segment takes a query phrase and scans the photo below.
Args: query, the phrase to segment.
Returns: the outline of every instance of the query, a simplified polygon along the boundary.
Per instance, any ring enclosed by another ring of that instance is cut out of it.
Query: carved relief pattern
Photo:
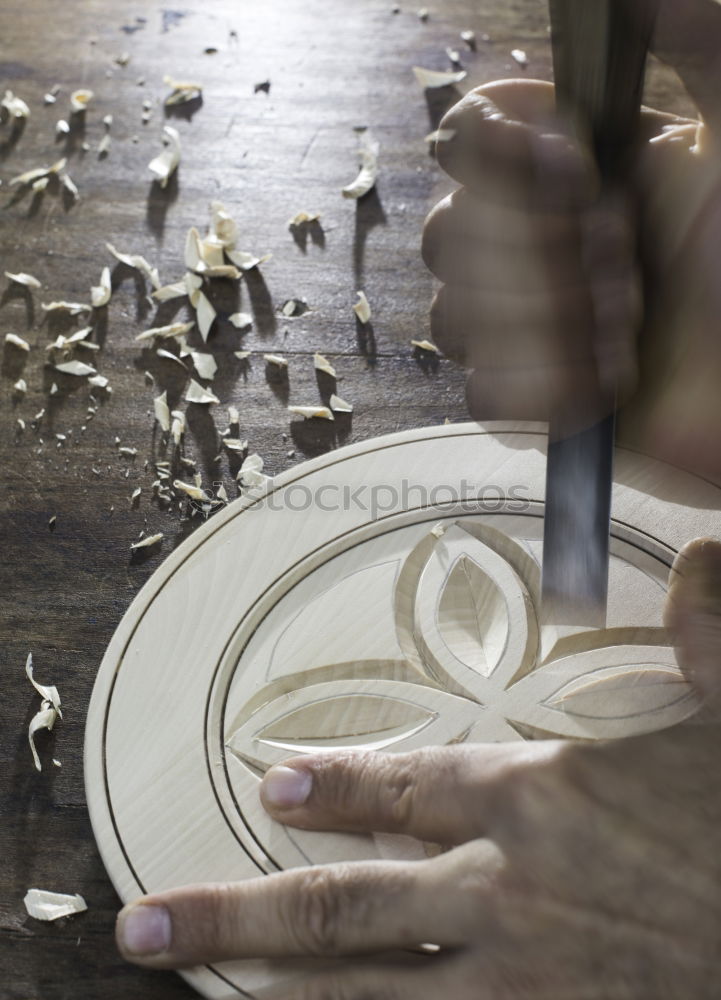
[[[527,738],[541,735],[593,739],[623,736],[664,728],[691,716],[698,708],[695,696],[678,669],[665,629],[652,627],[565,631],[540,623],[540,570],[537,562],[520,543],[487,524],[465,519],[427,533],[399,565],[392,593],[386,599],[392,603],[396,637],[404,659],[354,659],[351,647],[344,662],[324,664],[270,681],[248,701],[247,711],[235,720],[226,742],[227,751],[259,772],[291,755],[341,748],[371,748],[405,752],[425,745]],[[287,650],[306,626],[302,614],[287,624],[282,639]],[[360,593],[377,585],[371,568],[359,573],[353,583]]]

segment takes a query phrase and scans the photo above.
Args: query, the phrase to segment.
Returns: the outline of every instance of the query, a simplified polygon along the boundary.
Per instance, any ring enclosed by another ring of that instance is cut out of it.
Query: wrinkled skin
[[[427,1000],[716,1000],[721,976],[721,543],[700,539],[682,550],[672,572],[666,610],[680,665],[702,698],[703,709],[692,722],[649,736],[592,744],[556,741],[428,748],[403,755],[365,752],[296,757],[269,771],[261,785],[261,801],[277,821],[312,830],[395,831],[444,845],[445,852],[421,862],[363,862],[299,868],[242,883],[188,886],[142,898],[120,912],[118,945],[127,959],[154,968],[174,968],[234,958],[308,956],[309,978],[273,996],[287,1000]],[[716,279],[720,224],[715,146],[721,8],[710,0],[677,0],[663,4],[656,47],[679,67],[707,122],[700,152],[691,151],[698,138],[695,123],[645,111],[645,144],[637,166],[636,189],[596,203],[597,183],[585,153],[559,132],[549,85],[508,81],[478,89],[450,111],[445,125],[458,133],[438,158],[464,188],[433,210],[424,235],[424,256],[444,285],[433,308],[433,333],[444,350],[476,368],[468,396],[474,415],[543,419],[555,406],[584,421],[608,406],[608,385],[618,384],[626,404],[624,434],[654,452],[703,473],[721,474],[721,282]],[[149,909],[163,911],[152,950],[133,934],[133,919]],[[289,778],[312,778],[304,805],[288,804]],[[633,244],[641,224],[643,289]],[[431,955],[417,950],[426,941],[441,947]],[[285,797],[285,806],[272,798],[274,783]],[[159,926],[171,935],[162,947]]]

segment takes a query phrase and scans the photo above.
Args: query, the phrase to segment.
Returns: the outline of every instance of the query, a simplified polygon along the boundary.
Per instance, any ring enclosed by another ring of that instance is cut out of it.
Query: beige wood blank
[[[555,736],[595,739],[641,733],[672,725],[694,715],[697,701],[680,674],[660,618],[669,568],[680,545],[701,534],[721,534],[721,489],[639,455],[618,450],[614,484],[608,617],[606,629],[558,628],[541,620],[539,596],[546,437],[542,424],[453,425],[394,435],[333,452],[283,474],[266,489],[232,503],[169,555],[124,616],[101,665],[89,710],[85,749],[86,786],[93,827],[106,866],[122,900],[183,883],[249,878],[299,865],[365,858],[423,858],[436,849],[404,837],[315,833],[286,828],[271,820],[259,804],[258,783],[268,766],[298,753],[348,747],[402,751],[433,744],[531,739]],[[255,996],[308,970],[302,963],[256,960],[192,970],[183,974],[205,997]]]

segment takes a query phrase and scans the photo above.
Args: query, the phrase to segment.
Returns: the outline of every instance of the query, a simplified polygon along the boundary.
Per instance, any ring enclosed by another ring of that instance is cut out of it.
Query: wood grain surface
[[[223,199],[239,223],[242,249],[273,252],[273,259],[241,283],[238,307],[255,315],[251,333],[217,329],[208,344],[220,366],[214,385],[222,406],[189,416],[186,450],[207,483],[222,479],[232,497],[236,489],[227,458],[214,462],[229,403],[239,408],[241,432],[274,475],[308,456],[383,433],[464,419],[463,372],[448,361],[415,357],[408,341],[427,336],[432,282],[418,254],[422,222],[433,203],[450,189],[422,140],[443,113],[468,87],[520,72],[508,53],[516,46],[527,51],[529,75],[550,78],[546,7],[540,0],[456,0],[432,6],[424,24],[411,6],[394,15],[386,0],[218,0],[173,10],[153,1],[115,6],[107,0],[68,0],[60,9],[38,0],[8,0],[3,7],[0,82],[28,102],[32,114],[21,132],[0,128],[0,258],[3,270],[32,272],[44,287],[27,297],[0,283],[0,335],[13,331],[33,345],[28,356],[6,348],[0,367],[0,455],[3,483],[0,529],[0,649],[2,705],[0,732],[0,997],[15,1000],[146,998],[176,1000],[194,995],[176,975],[138,971],[118,959],[112,933],[118,901],[97,854],[86,810],[81,760],[84,720],[97,666],[125,608],[162,559],[198,522],[185,507],[167,512],[151,502],[152,460],[159,457],[151,410],[158,385],[175,402],[183,385],[172,364],[139,349],[133,337],[157,319],[131,275],[115,267],[104,243],[147,256],[167,283],[181,278],[184,234],[191,224],[206,230],[210,200]],[[58,299],[86,301],[105,264],[113,268],[114,297],[97,326],[97,366],[114,390],[88,422],[88,387],[44,368],[45,346],[60,331],[43,319],[40,303]],[[146,164],[160,151],[165,74],[203,83],[203,102],[172,116],[184,146],[180,172],[165,192],[152,185]],[[338,369],[337,392],[354,404],[353,418],[331,425],[289,424],[286,404],[318,403],[329,387],[316,381],[311,354],[320,349]],[[37,740],[44,771],[34,771],[26,727],[40,704],[22,669],[32,650],[37,680],[60,688],[65,718]],[[81,196],[74,205],[49,189],[41,198],[16,198],[10,178],[65,155]],[[354,126],[370,126],[382,144],[377,191],[357,204],[339,195],[358,169]],[[45,925],[28,918],[21,899],[30,886],[84,895],[90,909],[80,916]],[[459,47],[469,76],[458,88],[424,95],[411,74],[412,64],[448,69],[444,48]],[[284,353],[290,360],[288,385],[269,383],[262,361],[243,368],[231,353],[240,348]],[[55,122],[68,116],[68,94],[82,85],[95,92],[83,129],[55,141]],[[648,100],[675,111],[690,109],[671,73],[654,66]],[[286,223],[300,209],[322,212],[322,234],[295,240]],[[128,549],[141,530],[166,534],[161,552],[135,562]],[[371,331],[358,328],[350,307],[364,287],[374,311]],[[288,297],[306,298],[312,311],[286,322],[277,309]],[[113,114],[110,155],[96,155],[106,114]],[[479,35],[476,53],[463,47],[458,33],[470,27]],[[19,401],[11,389],[18,376],[27,379],[28,393]],[[61,87],[55,105],[44,105],[43,96],[55,83]],[[118,454],[116,440],[139,451],[134,461]],[[142,124],[143,100],[152,102],[151,120]],[[143,489],[136,508],[128,500],[138,485]],[[271,90],[255,92],[255,84],[268,80]],[[44,407],[45,415],[35,428],[31,418]]]

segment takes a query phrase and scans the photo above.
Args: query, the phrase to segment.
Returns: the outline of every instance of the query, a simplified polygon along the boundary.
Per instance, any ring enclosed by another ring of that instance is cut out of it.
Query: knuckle
[[[334,875],[325,867],[311,868],[304,872],[297,887],[297,897],[294,912],[285,914],[290,921],[289,931],[291,939],[295,938],[303,951],[318,956],[338,954],[341,931],[347,908],[348,891],[343,887],[343,866],[334,865]]]

